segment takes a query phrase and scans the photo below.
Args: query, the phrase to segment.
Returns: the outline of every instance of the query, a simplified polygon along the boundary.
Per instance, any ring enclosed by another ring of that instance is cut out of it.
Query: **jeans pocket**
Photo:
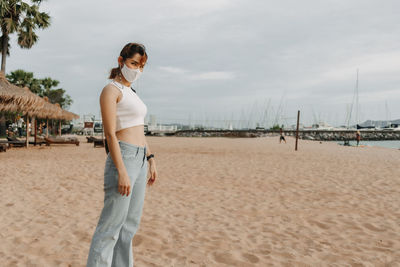
[[[118,171],[111,159],[107,162],[106,161],[104,172],[104,191],[106,191],[112,188],[117,188],[118,184]]]
[[[139,155],[138,151],[121,151],[121,154],[124,162],[129,162],[133,161],[137,159]]]

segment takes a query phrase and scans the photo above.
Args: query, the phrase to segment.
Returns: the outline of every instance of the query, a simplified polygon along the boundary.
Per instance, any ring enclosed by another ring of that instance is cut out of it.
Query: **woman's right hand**
[[[125,172],[126,173],[119,174],[118,183],[118,191],[123,197],[126,193],[126,196],[129,196],[131,190],[130,183],[130,179],[127,173]]]

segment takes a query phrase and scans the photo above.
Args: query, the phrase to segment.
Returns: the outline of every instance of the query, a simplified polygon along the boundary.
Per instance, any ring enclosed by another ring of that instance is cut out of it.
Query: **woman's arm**
[[[157,171],[154,157],[153,157],[148,160],[148,161],[150,165],[149,167],[150,175],[150,179],[148,180],[148,184],[152,186],[155,181],[155,180],[158,176],[158,175]],[[148,145],[146,137],[145,136],[146,150],[147,151],[146,156],[147,156],[151,154],[151,152]]]
[[[107,85],[103,90],[100,96],[100,102],[103,125],[105,137],[106,137],[110,155],[118,171],[119,175],[127,174],[127,171],[124,165],[122,157],[120,148],[117,137],[115,133],[116,119],[116,101],[119,95],[119,91],[111,85]]]
[[[145,135],[146,152],[146,156],[149,156],[151,153],[147,140]],[[154,158],[151,158],[147,161],[149,161],[149,163],[153,163]]]

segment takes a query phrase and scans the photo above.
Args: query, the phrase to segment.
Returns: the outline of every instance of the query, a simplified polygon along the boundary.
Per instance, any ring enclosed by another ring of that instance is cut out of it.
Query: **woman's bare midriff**
[[[143,147],[147,144],[146,143],[144,132],[144,125],[139,125],[131,127],[123,129],[122,129],[116,132],[117,139],[131,144]]]

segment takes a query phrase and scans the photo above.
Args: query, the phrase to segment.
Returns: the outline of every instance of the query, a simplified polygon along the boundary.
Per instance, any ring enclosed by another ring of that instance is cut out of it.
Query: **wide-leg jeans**
[[[122,196],[118,191],[118,173],[110,154],[109,152],[105,163],[104,176],[104,206],[101,212],[99,220],[93,235],[87,260],[87,267],[126,267],[132,267],[134,263],[132,248],[132,240],[139,227],[144,202],[147,179],[147,170],[148,164],[146,158],[146,146],[142,147],[118,140],[121,151],[122,158],[130,179],[131,185],[131,191],[129,196]]]

